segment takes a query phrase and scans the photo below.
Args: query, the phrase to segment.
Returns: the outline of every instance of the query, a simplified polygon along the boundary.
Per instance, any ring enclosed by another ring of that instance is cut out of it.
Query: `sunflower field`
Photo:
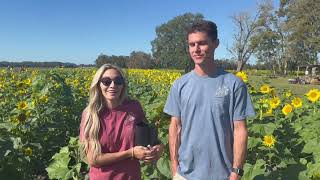
[[[88,165],[80,159],[78,149],[78,138],[81,113],[88,101],[88,92],[91,80],[95,72],[94,68],[80,68],[72,69],[57,68],[53,69],[28,69],[24,70],[6,69],[0,69],[0,179],[88,179]],[[245,72],[239,72],[235,74],[247,84],[256,112],[256,117],[247,120],[249,132],[247,160],[244,168],[245,172],[243,179],[320,179],[320,88],[309,88],[306,94],[298,96],[286,89],[278,89],[265,82],[258,84],[250,84],[250,79]],[[170,117],[162,112],[165,101],[173,81],[181,76],[180,71],[128,69],[126,73],[128,80],[130,97],[140,101],[150,122],[155,124],[158,128],[160,138],[166,149],[162,156],[156,164],[150,165],[142,165],[142,173],[143,179],[171,179],[170,173],[168,142],[168,126]]]

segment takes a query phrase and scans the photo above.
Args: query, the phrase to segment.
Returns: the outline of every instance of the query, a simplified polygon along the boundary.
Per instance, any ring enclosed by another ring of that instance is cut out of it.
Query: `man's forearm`
[[[234,133],[234,152],[233,167],[243,168],[246,159],[247,147],[248,134],[247,129],[244,121],[240,124],[235,126]]]
[[[180,142],[181,126],[180,120],[178,118],[172,117],[171,120],[171,122],[169,126],[169,145],[171,164],[171,169],[173,177],[176,173],[178,164],[178,150],[180,146]]]

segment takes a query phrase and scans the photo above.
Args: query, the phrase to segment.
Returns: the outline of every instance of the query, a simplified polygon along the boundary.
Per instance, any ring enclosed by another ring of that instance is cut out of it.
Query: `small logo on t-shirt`
[[[229,89],[227,87],[223,86],[222,86],[218,88],[215,94],[215,97],[223,97],[229,94]]]

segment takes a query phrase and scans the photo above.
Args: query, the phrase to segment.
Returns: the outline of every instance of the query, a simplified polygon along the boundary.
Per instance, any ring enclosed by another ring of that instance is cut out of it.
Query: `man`
[[[248,134],[245,121],[246,117],[255,115],[246,86],[239,78],[216,67],[214,60],[214,52],[220,43],[217,37],[217,26],[212,22],[203,20],[193,24],[188,30],[188,39],[189,53],[195,65],[193,70],[174,82],[171,88],[166,104],[164,108],[164,112],[172,116],[169,128],[169,145],[171,162],[173,179],[204,180],[223,180],[228,179],[233,180],[240,179],[243,174],[243,166],[245,162]]]

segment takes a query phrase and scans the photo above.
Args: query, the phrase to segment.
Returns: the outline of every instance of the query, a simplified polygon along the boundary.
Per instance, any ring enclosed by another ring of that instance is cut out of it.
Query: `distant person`
[[[217,28],[216,24],[210,21],[201,20],[195,23],[187,30],[189,53],[195,65],[192,71],[184,75],[173,83],[163,111],[172,116],[169,128],[169,145],[173,180],[223,180],[228,179],[233,180],[240,179],[244,172],[243,167],[246,159],[247,143],[248,134],[245,119],[249,116],[254,116],[255,114],[246,86],[239,78],[217,67],[214,60],[214,53],[219,44],[217,36]]]
[[[139,102],[134,100],[130,100],[127,95],[128,86],[123,73],[118,67],[109,64],[105,64],[98,69],[92,81],[90,88],[89,104],[82,113],[82,118],[80,128],[80,134],[81,152],[86,158],[90,166],[89,176],[91,180],[137,180],[141,179],[141,172],[139,159],[148,163],[158,161],[162,148],[161,144],[149,148],[141,146],[134,146],[134,136],[135,124],[139,123],[146,120],[143,110]]]

